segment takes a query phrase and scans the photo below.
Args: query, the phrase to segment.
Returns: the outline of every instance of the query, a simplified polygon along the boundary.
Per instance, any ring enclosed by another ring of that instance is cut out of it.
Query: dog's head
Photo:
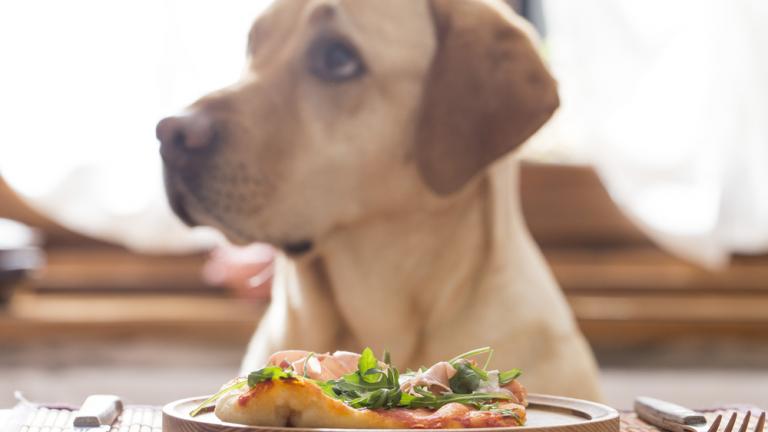
[[[189,224],[215,225],[236,242],[266,241],[298,253],[338,227],[443,199],[461,189],[489,164],[526,140],[547,120],[558,105],[556,85],[537,54],[524,23],[499,0],[278,0],[253,26],[248,39],[248,70],[237,84],[201,98],[182,115],[161,120],[157,132],[165,165],[166,189],[174,211]]]

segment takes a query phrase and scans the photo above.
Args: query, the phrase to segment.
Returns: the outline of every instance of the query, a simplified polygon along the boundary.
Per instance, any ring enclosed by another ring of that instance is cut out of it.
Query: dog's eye
[[[334,40],[320,39],[311,46],[309,52],[309,68],[311,73],[322,80],[337,82],[349,80],[359,77],[365,72],[365,66],[354,48],[344,41]]]

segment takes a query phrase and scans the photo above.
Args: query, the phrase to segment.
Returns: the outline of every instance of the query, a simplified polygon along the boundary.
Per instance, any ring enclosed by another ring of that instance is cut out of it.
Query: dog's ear
[[[430,0],[438,43],[437,51],[426,84],[420,120],[417,130],[415,156],[420,173],[427,185],[437,193],[443,195],[457,191],[486,166],[524,142],[547,121],[559,104],[555,82],[542,62],[532,42],[511,10],[504,10],[505,6],[486,0]]]

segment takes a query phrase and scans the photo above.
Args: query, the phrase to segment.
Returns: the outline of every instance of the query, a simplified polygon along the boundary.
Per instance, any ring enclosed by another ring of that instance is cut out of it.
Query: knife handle
[[[77,428],[92,428],[107,425],[111,425],[119,416],[122,413],[123,407],[122,401],[117,396],[109,395],[91,395],[85,400],[73,421],[73,426]]]
[[[650,423],[668,430],[675,430],[680,429],[673,426],[682,426],[706,424],[706,418],[702,415],[692,410],[672,403],[653,398],[640,396],[636,398],[634,407],[637,414],[640,418]]]

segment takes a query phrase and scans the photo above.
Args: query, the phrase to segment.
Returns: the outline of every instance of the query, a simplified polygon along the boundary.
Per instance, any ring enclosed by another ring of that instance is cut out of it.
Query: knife
[[[119,397],[112,395],[90,395],[84,402],[73,420],[73,426],[77,432],[92,432],[109,431],[111,426],[123,411],[123,404]]]
[[[642,396],[635,399],[634,408],[639,418],[662,429],[674,432],[706,432],[711,428],[708,427],[706,418],[701,414],[685,407],[661,400],[649,397]]]

